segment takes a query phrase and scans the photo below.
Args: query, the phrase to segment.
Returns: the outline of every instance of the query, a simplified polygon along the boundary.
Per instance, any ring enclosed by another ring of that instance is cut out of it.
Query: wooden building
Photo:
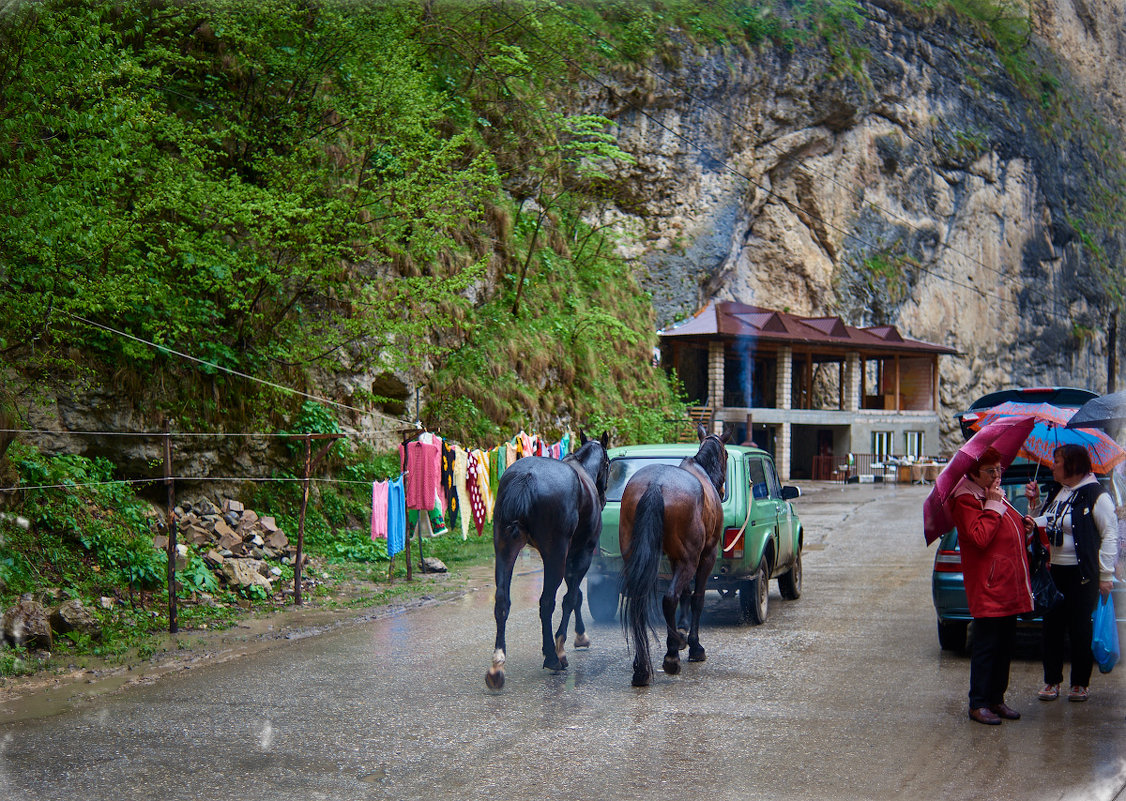
[[[920,458],[937,453],[939,434],[938,357],[957,353],[953,348],[903,337],[894,326],[852,327],[837,317],[805,317],[730,301],[712,301],[691,319],[659,332],[662,365],[677,373],[691,399],[718,430],[724,425],[734,428],[737,442],[750,440],[772,452],[782,478],[829,478],[824,472],[846,462],[848,454],[869,454],[877,460],[893,456]]]

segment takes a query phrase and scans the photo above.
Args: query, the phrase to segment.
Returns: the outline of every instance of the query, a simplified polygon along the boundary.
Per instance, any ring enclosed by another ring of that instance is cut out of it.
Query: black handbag
[[[1056,587],[1049,568],[1049,554],[1035,535],[1031,546],[1030,567],[1030,581],[1034,603],[1034,609],[1035,613],[1042,615],[1051,610],[1063,601],[1063,595]]]

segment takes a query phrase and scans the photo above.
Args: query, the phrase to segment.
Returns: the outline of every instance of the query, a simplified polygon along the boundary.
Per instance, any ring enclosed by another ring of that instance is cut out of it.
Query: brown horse
[[[486,685],[499,690],[505,682],[506,624],[511,604],[510,588],[515,559],[526,544],[538,549],[544,565],[544,581],[539,603],[545,668],[557,671],[568,668],[564,647],[571,612],[575,613],[576,647],[589,646],[581,613],[582,594],[580,585],[589,567],[601,533],[601,514],[605,505],[609,463],[606,451],[608,432],[599,439],[588,440],[580,430],[581,448],[563,460],[532,456],[519,459],[503,473],[499,483],[493,517],[496,587],[494,610],[496,633],[493,662],[486,676]],[[565,579],[567,587],[562,603],[562,619],[553,639],[551,627],[558,587]]]
[[[662,550],[668,557],[674,573],[661,601],[667,629],[667,650],[662,668],[672,676],[680,670],[679,650],[688,647],[690,661],[705,661],[705,651],[699,642],[699,625],[705,590],[715,562],[723,524],[722,500],[727,466],[726,445],[731,434],[709,435],[702,426],[697,426],[701,445],[695,456],[686,458],[677,466],[653,464],[638,471],[626,484],[621,503],[619,532],[620,548],[625,560],[623,570],[623,624],[631,636],[634,655],[632,685],[647,686],[652,678],[649,635]],[[689,604],[689,582],[696,577],[691,599],[691,622],[686,639],[677,626],[677,606]]]

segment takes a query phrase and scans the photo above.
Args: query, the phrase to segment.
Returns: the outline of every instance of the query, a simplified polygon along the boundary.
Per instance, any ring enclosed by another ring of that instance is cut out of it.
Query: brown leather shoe
[[[1002,721],[1000,717],[988,708],[984,707],[972,709],[969,712],[970,719],[983,724],[990,725],[1000,725]]]
[[[1014,710],[1002,702],[989,707],[990,711],[991,711],[1001,718],[1007,720],[1019,720],[1022,714]]]

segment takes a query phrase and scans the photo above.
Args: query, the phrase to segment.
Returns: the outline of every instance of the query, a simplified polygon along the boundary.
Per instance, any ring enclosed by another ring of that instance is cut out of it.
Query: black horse
[[[699,642],[699,624],[706,587],[715,562],[723,525],[722,497],[727,469],[726,443],[731,434],[709,435],[701,425],[697,431],[702,444],[695,456],[683,459],[679,466],[657,464],[644,467],[630,478],[622,495],[619,532],[620,548],[625,560],[623,570],[623,624],[633,637],[633,686],[646,686],[651,682],[652,670],[649,647],[650,610],[653,606],[662,551],[668,556],[673,576],[661,601],[667,629],[667,651],[662,667],[670,676],[680,671],[679,649],[689,648],[689,661],[705,661],[705,651]],[[678,606],[688,606],[689,584],[696,577],[691,599],[691,623],[686,637],[677,627]]]
[[[486,675],[486,684],[493,689],[504,687],[505,629],[511,605],[510,588],[515,559],[526,544],[540,551],[544,568],[543,587],[539,603],[543,637],[544,669],[561,670],[568,666],[563,647],[571,611],[575,613],[576,647],[589,646],[580,609],[582,601],[581,583],[589,567],[601,533],[601,517],[608,478],[607,433],[597,440],[589,440],[580,432],[580,448],[562,461],[544,457],[524,457],[505,470],[499,482],[493,518],[496,581],[495,616],[497,631],[492,666]],[[553,640],[551,626],[557,590],[565,578],[567,587],[562,606],[562,620]]]

